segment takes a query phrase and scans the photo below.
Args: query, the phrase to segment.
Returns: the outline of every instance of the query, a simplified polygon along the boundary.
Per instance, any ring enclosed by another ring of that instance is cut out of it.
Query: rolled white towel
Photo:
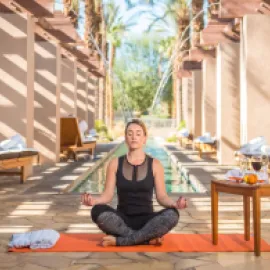
[[[46,248],[50,248],[54,246],[58,240],[60,236],[60,235],[57,231],[49,229],[44,229],[46,230],[39,230],[30,232],[22,233],[17,233],[12,235],[12,238],[9,244],[9,247],[13,248],[13,247],[17,248],[30,247],[31,249]]]

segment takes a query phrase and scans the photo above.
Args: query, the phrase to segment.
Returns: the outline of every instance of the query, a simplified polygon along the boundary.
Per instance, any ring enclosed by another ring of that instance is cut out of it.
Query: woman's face
[[[142,128],[142,127],[134,123],[133,123],[128,126],[125,137],[126,143],[129,149],[138,149],[143,147],[146,142],[147,137],[146,137]]]

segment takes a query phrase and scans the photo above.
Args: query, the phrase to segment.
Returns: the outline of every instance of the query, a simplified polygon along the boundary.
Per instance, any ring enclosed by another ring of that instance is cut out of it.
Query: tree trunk
[[[109,103],[109,125],[111,129],[113,122],[113,76],[112,78],[113,72],[114,61],[115,59],[116,48],[114,45],[110,44],[110,53],[109,70],[109,75],[110,73],[109,80],[108,95],[109,95],[108,99]]]
[[[212,16],[216,16],[218,15],[219,5],[218,5],[220,2],[220,0],[208,0],[209,4],[209,5],[214,4],[216,4],[209,7],[211,8],[209,9],[211,17]]]
[[[67,15],[68,17],[69,13],[71,6],[71,0],[63,0],[63,5],[64,7],[63,12],[66,17]]]
[[[85,0],[85,24],[84,39],[87,45],[87,46],[90,50],[90,55],[94,55],[93,54],[95,50],[95,46],[92,40],[91,41],[90,31],[93,37],[95,37],[94,28],[94,23],[96,14],[95,13],[95,7],[94,0]]]
[[[204,26],[204,13],[200,11],[203,9],[203,4],[204,0],[193,0],[192,3],[192,14],[193,18],[196,16],[196,18],[197,19],[193,20],[192,27],[193,25],[192,42],[192,47],[194,47],[200,43],[200,31],[203,30]],[[199,14],[201,15],[197,16],[199,12],[201,13]]]

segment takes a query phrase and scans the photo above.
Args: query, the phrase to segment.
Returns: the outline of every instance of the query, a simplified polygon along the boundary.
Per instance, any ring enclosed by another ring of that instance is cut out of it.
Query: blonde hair
[[[130,125],[133,124],[139,125],[142,129],[145,136],[147,136],[148,133],[147,130],[146,126],[143,121],[142,121],[138,119],[134,119],[130,120],[126,125],[125,130],[125,135],[127,134],[127,130]]]

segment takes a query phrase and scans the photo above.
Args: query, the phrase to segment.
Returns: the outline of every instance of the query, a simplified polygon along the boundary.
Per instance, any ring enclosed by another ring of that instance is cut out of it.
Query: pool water
[[[164,149],[159,145],[157,141],[152,138],[147,141],[145,148],[145,152],[151,156],[158,159],[164,167],[166,189],[168,193],[192,193],[196,192],[195,188],[190,184],[186,181],[181,179],[181,177],[175,166],[170,162],[170,158]],[[99,193],[103,192],[107,165],[110,160],[115,157],[118,157],[127,153],[127,148],[125,144],[122,144],[108,160],[102,164],[74,189],[74,192],[78,192],[81,193],[85,192],[94,193]]]

